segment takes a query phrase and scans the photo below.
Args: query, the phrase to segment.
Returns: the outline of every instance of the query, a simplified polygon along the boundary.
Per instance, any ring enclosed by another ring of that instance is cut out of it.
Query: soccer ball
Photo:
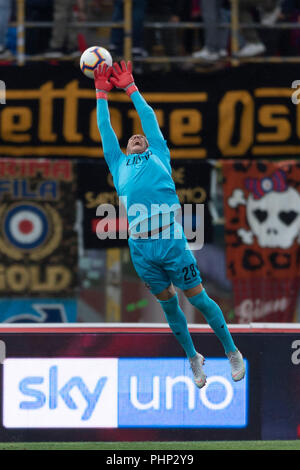
[[[102,47],[94,46],[85,50],[82,54],[80,60],[80,67],[83,73],[89,78],[94,79],[94,71],[99,65],[105,62],[108,66],[112,66],[112,57],[108,50]]]

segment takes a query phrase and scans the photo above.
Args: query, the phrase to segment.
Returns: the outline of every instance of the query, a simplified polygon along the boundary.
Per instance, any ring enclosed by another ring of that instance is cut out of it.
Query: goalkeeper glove
[[[94,72],[94,78],[96,91],[96,95],[97,99],[102,98],[107,99],[107,93],[113,88],[113,84],[111,83],[109,79],[112,73],[112,67],[108,67],[108,66],[105,62],[104,64],[100,64]]]
[[[132,62],[128,60],[127,65],[124,60],[120,62],[121,66],[116,62],[113,65],[112,75],[113,75],[110,79],[111,83],[118,88],[121,88],[125,90],[127,95],[130,97],[133,92],[138,91],[138,88],[136,87],[132,73]]]

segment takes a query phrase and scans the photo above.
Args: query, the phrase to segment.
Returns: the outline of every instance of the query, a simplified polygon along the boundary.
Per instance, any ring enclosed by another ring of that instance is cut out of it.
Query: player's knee
[[[163,301],[169,300],[170,299],[175,296],[176,292],[174,287],[171,283],[170,286],[169,286],[160,293],[156,295],[157,299]]]
[[[211,304],[215,302],[207,295],[206,291],[203,287],[199,292],[192,296],[187,297],[191,304],[193,305],[204,312],[210,310]]]
[[[184,293],[185,295],[188,299],[197,295],[201,293],[204,289],[201,283],[196,286],[192,288],[184,290]]]

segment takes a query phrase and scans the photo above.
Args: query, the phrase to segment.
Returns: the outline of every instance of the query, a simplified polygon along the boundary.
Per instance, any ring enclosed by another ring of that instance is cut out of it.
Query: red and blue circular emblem
[[[3,226],[5,235],[8,241],[17,248],[24,250],[31,250],[37,248],[45,242],[49,231],[49,225],[47,217],[43,210],[39,207],[29,204],[21,204],[10,209],[6,212]]]

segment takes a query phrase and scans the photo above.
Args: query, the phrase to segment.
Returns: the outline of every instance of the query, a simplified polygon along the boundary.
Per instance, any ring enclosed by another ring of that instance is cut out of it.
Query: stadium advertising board
[[[217,71],[173,75],[150,73],[135,76],[137,85],[150,105],[154,108],[161,128],[171,150],[172,158],[264,158],[279,156],[284,158],[290,155],[299,155],[300,118],[298,102],[298,90],[292,88],[295,69],[293,64],[257,64],[253,67],[245,64],[239,67],[227,67]],[[0,107],[0,155],[7,156],[40,157],[44,156],[73,157],[103,157],[96,117],[95,91],[93,81],[83,76],[78,65],[64,63],[59,66],[38,63],[22,67],[22,88],[15,67],[2,67],[0,79],[6,84],[6,103]],[[141,131],[139,119],[130,99],[117,89],[109,94],[111,120],[122,148],[126,148],[128,137]]]
[[[54,323],[75,322],[77,318],[77,299],[67,299],[35,298],[31,299],[25,298],[2,298],[0,301],[0,322],[11,323]]]
[[[241,428],[246,426],[248,406],[247,400],[248,378],[236,384],[232,383],[228,361],[224,359],[207,359],[206,370],[209,375],[207,386],[200,391],[194,385],[190,368],[187,359],[177,358],[109,358],[28,359],[7,359],[4,363],[3,425],[7,428],[101,428],[134,427],[139,428],[150,427],[171,428],[232,427]]]
[[[258,438],[260,434],[260,422],[258,398],[251,393],[258,382],[258,372],[252,366],[260,351],[249,354],[249,342],[240,341],[244,351],[247,369],[245,380],[238,383],[232,382],[229,363],[223,354],[219,343],[210,332],[193,333],[195,345],[206,352],[205,368],[208,375],[208,385],[200,390],[195,387],[188,361],[182,354],[180,347],[169,332],[155,333],[140,332],[136,333],[115,332],[111,333],[83,332],[65,332],[56,329],[56,333],[46,333],[43,328],[43,333],[1,333],[0,337],[5,345],[6,357],[1,367],[0,383],[3,393],[1,397],[2,425],[0,432],[3,440],[9,440],[13,434],[15,440],[133,440],[174,440],[236,438],[243,439]]]
[[[247,368],[246,379],[235,384],[230,377],[230,368],[217,339],[208,329],[194,328],[192,333],[196,349],[201,351],[206,357],[205,368],[210,382],[200,391],[193,384],[190,370],[179,346],[170,333],[154,328],[151,333],[146,329],[137,329],[133,332],[110,327],[106,333],[100,328],[46,328],[10,326],[1,330],[0,339],[1,352],[0,385],[3,392],[0,399],[0,432],[2,441],[85,441],[248,440],[298,439],[300,435],[299,373],[300,361],[300,329],[293,325],[279,328],[245,327],[232,331],[235,342],[243,352]],[[284,385],[279,369],[284,371]]]

